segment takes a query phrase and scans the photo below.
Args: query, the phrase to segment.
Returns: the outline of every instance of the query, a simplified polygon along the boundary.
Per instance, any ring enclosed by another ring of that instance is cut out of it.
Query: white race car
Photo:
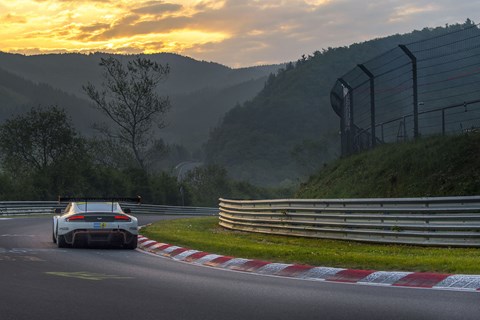
[[[134,249],[137,247],[138,232],[138,222],[136,217],[129,215],[130,211],[129,209],[122,210],[119,203],[114,201],[130,201],[134,199],[109,199],[109,202],[93,198],[80,198],[76,199],[70,198],[59,198],[60,203],[69,200],[74,200],[69,202],[62,214],[53,216],[53,241],[60,248],[72,246],[99,245],[117,245],[129,249]],[[55,213],[61,213],[61,210],[56,209]],[[137,202],[141,198],[135,198]]]

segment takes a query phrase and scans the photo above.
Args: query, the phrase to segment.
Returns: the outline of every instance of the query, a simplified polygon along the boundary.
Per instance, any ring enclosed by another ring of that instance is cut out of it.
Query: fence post
[[[372,147],[373,149],[376,145],[376,133],[375,112],[375,91],[374,76],[363,64],[359,64],[358,67],[369,77],[370,83],[370,96],[371,128],[371,141]]]
[[[348,129],[347,140],[347,154],[349,154],[353,153],[354,127],[354,106],[353,108],[354,100],[353,89],[346,81],[341,78],[338,78],[338,80],[348,91],[349,100],[348,103],[348,108],[345,108],[345,111],[349,111],[344,113],[345,119],[348,120],[348,125],[344,126],[346,127],[346,132]]]
[[[340,125],[341,145],[341,156],[345,156],[348,155],[347,144],[346,130],[345,121],[345,106],[343,94],[342,96],[340,96],[332,89],[330,96],[332,106],[334,105],[333,101],[337,101],[339,108],[340,109],[334,109],[335,112],[339,115],[340,119]],[[336,80],[335,86],[341,87],[343,88],[340,83]]]
[[[411,59],[412,64],[412,68],[413,90],[413,101],[414,133],[413,131],[414,138],[418,138],[419,134],[418,121],[418,94],[417,71],[417,62],[416,58],[410,50],[404,45],[399,45],[400,49]]]

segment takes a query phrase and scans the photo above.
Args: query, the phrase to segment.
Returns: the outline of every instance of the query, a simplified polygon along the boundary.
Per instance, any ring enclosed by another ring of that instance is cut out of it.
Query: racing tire
[[[57,243],[57,241],[55,233],[55,222],[52,227],[53,231],[52,229],[52,239],[53,243]],[[57,225],[57,230],[56,230],[58,234],[58,227]]]
[[[58,248],[66,248],[68,246],[65,239],[65,236],[61,235],[58,235],[57,240],[57,244]]]
[[[130,242],[126,245],[126,249],[128,249],[133,250],[137,248],[138,241],[138,237],[135,235]]]

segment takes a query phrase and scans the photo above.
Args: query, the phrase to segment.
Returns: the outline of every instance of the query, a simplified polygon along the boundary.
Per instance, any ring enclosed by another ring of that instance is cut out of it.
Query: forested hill
[[[166,81],[162,84],[161,93],[169,96],[172,103],[172,109],[168,116],[169,125],[164,131],[162,137],[171,143],[183,144],[193,150],[206,141],[211,127],[217,124],[222,115],[237,103],[250,99],[260,91],[269,74],[279,69],[280,65],[273,65],[234,69],[212,62],[198,61],[191,58],[174,54],[163,53],[146,55],[151,60],[164,64],[169,64],[171,71]],[[102,70],[99,66],[100,58],[107,56],[103,52],[88,55],[78,54],[55,54],[28,56],[0,52],[0,69],[5,71],[0,75],[2,82],[10,82],[10,79],[22,79],[33,85],[49,87],[44,93],[40,89],[33,100],[31,94],[20,87],[7,88],[0,84],[0,91],[9,93],[2,96],[1,104],[0,121],[6,118],[7,110],[22,110],[32,106],[56,104],[68,110],[70,115],[75,116],[74,123],[78,126],[77,116],[82,113],[86,119],[78,129],[82,130],[91,126],[91,120],[99,116],[88,106],[89,100],[81,89],[88,81],[98,85],[102,80]],[[72,97],[71,103],[56,96],[68,96]],[[122,60],[128,60],[131,56],[117,56]],[[190,120],[198,118],[206,119],[200,122]],[[231,91],[231,95],[224,94]]]
[[[0,68],[29,80],[50,85],[61,90],[81,96],[83,95],[82,86],[88,81],[95,84],[101,81],[102,70],[98,65],[102,57],[107,57],[106,53],[82,54],[73,53],[69,54],[51,54],[27,56],[18,54],[0,53]],[[169,64],[171,71],[167,81],[163,82],[162,90],[170,95],[189,93],[208,87],[215,87],[222,88],[265,76],[271,72],[275,72],[280,66],[274,65],[235,69],[213,62],[199,61],[180,55],[168,53],[142,55],[153,61],[163,64]],[[127,55],[113,55],[118,58],[125,61],[132,57]]]
[[[89,107],[88,102],[73,95],[44,83],[36,83],[24,79],[0,68],[0,120],[9,118],[27,111],[32,107],[57,105],[65,109],[73,121],[76,127],[85,134],[92,134],[91,119],[102,117],[99,112]]]
[[[466,25],[453,25],[431,29],[425,29],[402,35],[396,35],[339,48],[329,48],[300,59],[295,63],[291,63],[274,75],[270,76],[262,91],[252,100],[236,107],[228,112],[221,123],[211,134],[206,148],[208,162],[225,166],[232,177],[252,182],[261,185],[277,185],[283,183],[297,182],[339,155],[339,119],[332,109],[330,103],[330,91],[336,79],[354,67],[401,44],[409,43],[428,38],[461,28]],[[465,24],[471,27],[471,21],[467,20]]]

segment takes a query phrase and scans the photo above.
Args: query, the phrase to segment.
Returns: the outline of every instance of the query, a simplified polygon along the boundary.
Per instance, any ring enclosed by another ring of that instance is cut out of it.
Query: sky
[[[72,52],[88,53],[97,51],[128,54],[169,52],[176,53],[199,60],[214,61],[234,68],[294,61],[317,50],[347,45],[385,36],[449,24],[462,23],[468,18],[479,24],[480,0],[374,0],[370,1],[352,0],[168,0],[0,0],[0,51],[25,54],[38,54]]]

